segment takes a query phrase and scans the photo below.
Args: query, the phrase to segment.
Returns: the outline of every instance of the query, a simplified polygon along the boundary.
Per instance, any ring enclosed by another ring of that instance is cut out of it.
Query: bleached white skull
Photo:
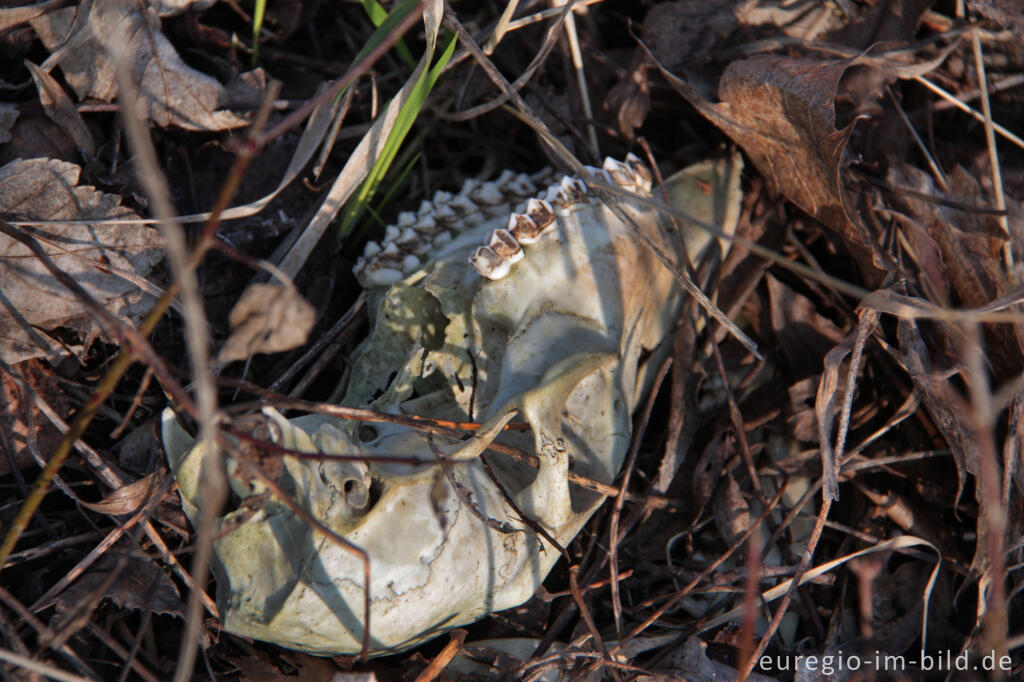
[[[343,404],[389,413],[484,424],[470,439],[446,439],[392,423],[359,423],[318,415],[287,420],[271,408],[263,411],[276,444],[294,450],[378,457],[364,462],[318,461],[285,456],[278,482],[313,516],[368,554],[370,561],[370,653],[392,653],[529,599],[560,555],[522,516],[540,525],[562,546],[568,543],[602,502],[602,495],[568,483],[569,471],[608,484],[616,477],[631,439],[631,414],[643,396],[675,321],[683,289],[633,231],[641,230],[666,254],[678,253],[670,221],[641,201],[621,198],[616,203],[633,224],[591,195],[585,179],[566,178],[539,192],[534,177],[507,172],[493,182],[468,181],[456,196],[443,191],[387,228],[383,244],[370,243],[355,272],[370,291],[372,331],[358,352]],[[310,527],[275,498],[255,510],[235,510],[218,521],[227,532],[215,543],[217,594],[224,627],[231,632],[318,654],[359,653],[363,636],[364,574],[361,560]],[[674,175],[667,184],[676,207],[730,232],[738,214],[738,158],[723,162],[705,162]],[[196,514],[200,453],[170,413],[165,413],[164,439],[187,512]],[[651,175],[632,155],[623,164],[608,158],[597,176],[651,199]],[[704,230],[687,226],[682,237],[694,259],[712,240]],[[533,464],[487,449],[491,442],[536,456]],[[240,499],[264,490],[234,475],[231,486]],[[416,466],[386,459],[412,455],[427,463]],[[516,415],[529,429],[502,430]]]

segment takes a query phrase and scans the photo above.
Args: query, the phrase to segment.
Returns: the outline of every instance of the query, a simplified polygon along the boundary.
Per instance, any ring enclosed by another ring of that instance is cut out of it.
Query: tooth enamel
[[[653,181],[653,176],[650,170],[642,160],[636,154],[631,153],[626,156],[625,163],[629,166],[633,172],[634,178],[634,185],[642,192],[649,193],[652,187]]]
[[[434,211],[434,206],[431,202],[426,200],[422,200],[419,207],[417,211],[417,215],[422,216],[430,216]]]
[[[368,259],[373,257],[381,252],[381,246],[376,242],[372,241],[368,241],[364,248],[363,257]]]
[[[534,244],[538,240],[542,230],[529,216],[521,214],[513,213],[510,217],[508,222],[507,231],[523,246]]]
[[[383,268],[370,269],[365,273],[366,281],[374,286],[388,286],[402,280],[404,278],[403,274],[400,270],[392,268]]]
[[[434,233],[437,229],[437,224],[435,220],[432,216],[421,216],[418,221],[413,225],[413,229],[422,234],[428,235]]]
[[[488,244],[497,254],[501,258],[511,265],[520,261],[524,256],[523,249],[510,232],[503,229],[496,229],[492,234]]]
[[[379,257],[388,258],[397,257],[400,253],[396,244],[392,241],[387,243],[379,255]]]
[[[482,184],[474,190],[471,194],[472,199],[479,204],[489,206],[498,206],[505,203],[505,198],[495,183],[489,182]]]
[[[438,190],[433,196],[433,206],[438,207],[450,201],[454,197],[451,193],[446,191]]]
[[[498,255],[493,249],[488,246],[480,246],[469,260],[469,261],[479,274],[491,280],[499,280],[506,276],[511,270],[510,264]]]
[[[419,258],[415,255],[409,254],[402,259],[402,271],[407,274],[410,273],[419,267],[421,263]]]
[[[460,194],[453,198],[451,202],[447,205],[458,215],[463,216],[477,212],[479,208],[475,202],[466,195]]]
[[[610,157],[606,157],[601,167],[614,184],[624,187],[631,187],[634,185],[633,174],[630,167]]]
[[[419,234],[411,227],[406,227],[402,232],[400,236],[395,240],[396,244],[404,246],[418,242],[420,238]]]
[[[397,226],[393,225],[388,225],[385,229],[384,243],[393,242],[401,235],[401,230]]]
[[[554,225],[556,219],[554,210],[552,206],[548,201],[544,200],[531,199],[527,204],[527,208],[526,212],[529,217],[537,226],[541,234]]]
[[[397,221],[397,226],[401,228],[413,225],[416,220],[416,213],[409,211],[404,211],[399,213]]]

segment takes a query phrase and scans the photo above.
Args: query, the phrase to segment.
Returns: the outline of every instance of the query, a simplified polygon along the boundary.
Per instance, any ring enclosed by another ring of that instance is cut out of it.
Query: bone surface
[[[372,654],[393,653],[531,598],[561,553],[521,518],[524,514],[565,547],[602,503],[602,495],[568,484],[569,471],[610,485],[616,478],[630,443],[633,414],[667,351],[683,289],[638,236],[638,229],[664,253],[678,256],[677,245],[684,242],[692,260],[717,242],[698,227],[684,227],[681,241],[669,219],[651,207],[651,173],[634,156],[593,170],[596,179],[644,195],[645,203],[615,193],[616,210],[602,203],[586,178],[555,178],[549,174],[504,173],[492,182],[468,182],[457,195],[441,191],[385,231],[383,243],[366,246],[355,273],[369,293],[370,334],[356,352],[342,404],[387,413],[483,424],[460,439],[442,437],[390,422],[360,423],[317,414],[289,419],[266,407],[256,434],[290,450],[373,458],[336,460],[276,456],[280,466],[266,468],[296,503],[369,556],[369,585],[360,559],[309,526],[280,499],[244,478],[241,464],[225,453],[236,507],[218,520],[215,569],[218,605],[225,630],[316,654],[358,654],[362,648],[364,599],[370,600],[369,641]],[[730,234],[738,214],[738,157],[691,167],[665,182],[675,207]],[[164,414],[164,441],[188,516],[198,519],[201,452],[170,411]],[[535,456],[536,467],[487,448],[494,442]],[[528,429],[502,430],[509,420],[524,422]]]

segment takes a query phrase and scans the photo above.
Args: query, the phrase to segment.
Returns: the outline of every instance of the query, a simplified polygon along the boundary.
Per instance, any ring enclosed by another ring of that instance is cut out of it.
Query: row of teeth
[[[550,175],[550,169],[545,169],[533,176],[506,170],[495,180],[486,182],[473,178],[467,179],[457,194],[440,190],[434,193],[432,201],[423,200],[417,211],[406,211],[399,214],[396,223],[385,228],[385,235],[382,242],[368,241],[354,268],[355,275],[368,287],[387,286],[403,279],[421,266],[431,251],[451,241],[458,232],[487,220],[507,214],[509,205],[537,194],[537,182],[544,182]]]
[[[537,197],[529,200],[524,209],[520,207],[510,216],[506,227],[494,230],[491,234],[487,245],[479,247],[468,260],[478,273],[490,280],[500,280],[510,273],[513,265],[524,258],[523,247],[536,243],[542,235],[552,230],[558,217],[565,217],[585,206],[587,187],[582,180],[565,176],[560,183],[550,186]],[[608,183],[623,187],[636,193],[649,194],[651,187],[651,174],[638,157],[629,153],[624,163],[607,156],[601,168],[585,167],[591,177],[598,177]]]
[[[467,180],[457,195],[442,190],[435,193],[432,201],[424,200],[416,212],[408,211],[399,214],[396,224],[387,226],[381,243],[369,241],[353,270],[366,287],[388,286],[405,278],[420,268],[432,251],[451,241],[456,233],[507,213],[509,205],[518,203],[505,228],[493,231],[487,246],[480,247],[469,260],[476,270],[488,279],[500,279],[509,273],[512,264],[523,258],[522,245],[533,244],[554,225],[556,216],[566,216],[582,207],[587,195],[587,188],[582,180],[566,176],[538,194],[536,182],[543,182],[550,177],[550,170],[546,169],[532,176],[506,170],[494,181]],[[586,167],[591,175],[638,193],[650,193],[651,174],[638,157],[630,153],[624,164],[608,157],[601,168]]]

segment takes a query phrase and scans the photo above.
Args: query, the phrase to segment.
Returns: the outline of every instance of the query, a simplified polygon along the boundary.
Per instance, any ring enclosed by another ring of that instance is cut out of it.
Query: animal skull
[[[493,182],[468,181],[456,196],[440,191],[416,213],[402,213],[381,244],[369,243],[355,270],[370,293],[371,333],[359,350],[342,404],[390,413],[483,424],[470,439],[442,438],[397,423],[358,423],[316,414],[288,420],[271,408],[263,409],[264,427],[276,444],[295,451],[376,456],[368,461],[326,461],[284,456],[278,483],[315,518],[369,554],[370,653],[392,653],[530,598],[561,554],[524,516],[564,547],[603,501],[601,494],[569,484],[570,472],[608,484],[616,477],[631,440],[631,414],[648,389],[674,322],[683,289],[633,231],[640,230],[664,253],[678,254],[671,223],[651,207],[651,173],[632,155],[623,163],[609,159],[588,178],[565,178],[540,192],[535,185],[541,177],[507,172]],[[309,526],[274,496],[256,509],[237,509],[217,521],[228,532],[215,542],[217,595],[224,627],[231,632],[318,654],[353,654],[362,650],[365,589],[362,561]],[[671,177],[667,185],[678,209],[730,232],[738,214],[738,156],[728,161],[701,163]],[[188,515],[196,521],[201,453],[170,412],[164,412],[164,441]],[[595,177],[647,199],[617,198],[615,209],[598,200],[585,183]],[[233,457],[225,456],[234,494],[242,501],[266,490],[241,474]],[[681,235],[693,259],[713,240],[703,229],[688,226]],[[487,448],[496,445],[534,455],[534,465]],[[518,414],[529,430],[503,430]]]

